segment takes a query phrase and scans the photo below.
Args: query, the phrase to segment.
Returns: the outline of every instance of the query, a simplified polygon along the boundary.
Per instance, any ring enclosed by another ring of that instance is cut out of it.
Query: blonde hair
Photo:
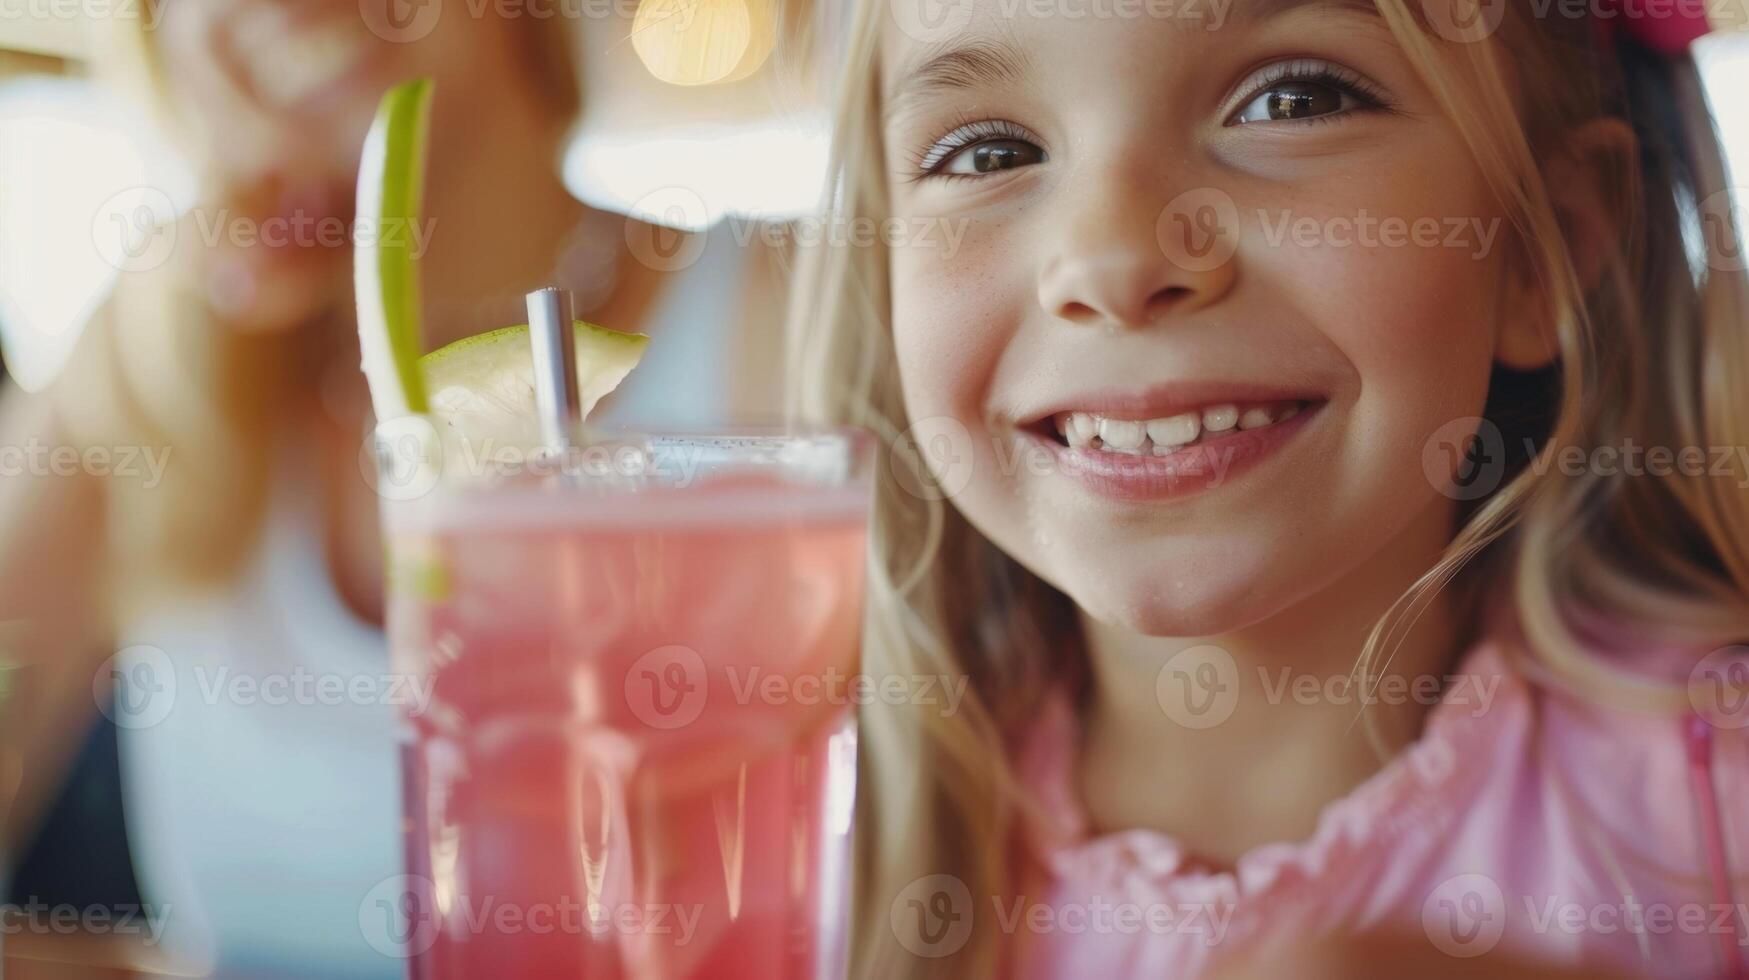
[[[1589,20],[1533,19],[1511,4],[1507,20],[1487,43],[1442,44],[1401,0],[1375,0],[1379,11],[1465,141],[1505,209],[1544,297],[1560,356],[1547,405],[1501,404],[1502,385],[1490,391],[1489,418],[1506,428],[1528,415],[1541,462],[1571,447],[1749,445],[1749,301],[1742,273],[1690,261],[1680,215],[1725,186],[1718,145],[1689,61],[1660,59],[1624,46],[1620,61],[1594,43]],[[973,896],[1001,896],[1011,885],[1006,866],[1017,812],[1029,804],[1008,764],[1007,742],[1051,685],[1081,686],[1087,669],[1069,600],[1005,556],[937,496],[906,491],[929,481],[908,443],[890,331],[887,256],[879,247],[834,246],[801,255],[791,329],[795,409],[807,421],[865,425],[886,440],[873,526],[865,664],[873,674],[959,674],[971,679],[963,711],[945,716],[928,705],[865,707],[854,956],[857,976],[987,976],[1000,960],[999,940],[977,916],[967,945],[936,960],[910,955],[889,925],[890,903],[915,879],[945,872],[963,881]],[[1574,477],[1520,460],[1501,487],[1469,510],[1444,555],[1374,627],[1355,668],[1365,677],[1429,600],[1448,586],[1466,609],[1494,600],[1507,605],[1532,657],[1514,665],[1531,678],[1616,705],[1672,714],[1688,710],[1687,692],[1605,663],[1569,613],[1590,609],[1634,628],[1633,642],[1660,642],[1703,651],[1749,636],[1749,498],[1728,479],[1692,475],[1638,481],[1595,473]],[[1638,160],[1614,175],[1621,232],[1597,288],[1583,289],[1540,167],[1572,126],[1610,114],[1631,119],[1640,143]],[[884,3],[862,0],[837,98],[829,206],[842,221],[887,217],[878,49]]]
[[[58,413],[77,442],[87,445],[138,446],[170,454],[161,482],[155,486],[111,481],[107,524],[114,566],[124,570],[117,600],[130,608],[150,603],[166,592],[221,583],[234,574],[256,538],[284,435],[285,407],[300,383],[309,388],[335,363],[322,355],[347,350],[354,343],[341,322],[310,323],[292,330],[249,334],[215,323],[202,295],[187,287],[149,293],[171,280],[162,275],[146,280],[127,276],[86,327],[78,353],[56,386]],[[160,52],[148,26],[158,24],[161,0],[147,0],[140,18],[116,18],[94,46],[92,75],[122,94],[134,96],[167,132],[196,136],[169,89]],[[571,32],[547,18],[523,18],[523,29],[512,35],[536,95],[563,127],[575,123],[582,101]]]

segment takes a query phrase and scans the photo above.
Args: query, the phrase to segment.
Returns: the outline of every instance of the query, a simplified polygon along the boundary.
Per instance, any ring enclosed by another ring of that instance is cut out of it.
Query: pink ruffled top
[[[1053,700],[1019,748],[1020,771],[1042,805],[1043,819],[1022,821],[1021,844],[1026,863],[1019,905],[1005,905],[1010,974],[1022,978],[1198,976],[1238,953],[1317,936],[1387,929],[1427,938],[1435,949],[1462,958],[1500,947],[1572,966],[1598,966],[1670,977],[1738,976],[1749,953],[1749,878],[1749,730],[1606,710],[1533,687],[1507,666],[1496,644],[1483,643],[1464,658],[1460,673],[1474,675],[1468,684],[1452,684],[1428,717],[1422,736],[1354,791],[1326,806],[1309,840],[1260,846],[1240,857],[1233,872],[1200,871],[1171,836],[1144,829],[1090,836],[1073,777],[1077,723],[1067,698]],[[1500,678],[1485,706],[1476,681]]]

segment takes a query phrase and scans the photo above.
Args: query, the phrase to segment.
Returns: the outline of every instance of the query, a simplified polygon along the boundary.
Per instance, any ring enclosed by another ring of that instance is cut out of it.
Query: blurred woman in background
[[[727,379],[740,340],[765,334],[763,321],[734,326],[744,309],[779,315],[749,271],[756,264],[723,233],[687,237],[583,205],[564,187],[557,164],[581,105],[571,35],[563,20],[454,8],[415,40],[391,28],[390,0],[195,2],[166,4],[95,66],[97,75],[146,93],[198,173],[199,202],[174,225],[171,256],[154,270],[123,275],[57,384],[39,395],[7,390],[0,414],[3,444],[147,449],[168,455],[161,481],[33,476],[0,486],[0,620],[24,620],[33,709],[4,723],[32,761],[11,836],[30,824],[92,716],[92,692],[126,677],[110,716],[118,726],[128,834],[146,903],[167,912],[166,949],[182,968],[248,976],[394,977],[403,967],[360,922],[373,886],[400,873],[398,776],[388,664],[379,626],[382,587],[375,498],[360,454],[369,411],[355,343],[350,249],[314,235],[276,245],[248,232],[349,223],[359,151],[380,94],[395,81],[427,75],[436,81],[422,265],[428,348],[524,319],[524,293],[554,283],[573,291],[578,316],[654,337],[645,367],[602,410],[609,420],[687,427],[770,412],[752,387],[733,391]]]

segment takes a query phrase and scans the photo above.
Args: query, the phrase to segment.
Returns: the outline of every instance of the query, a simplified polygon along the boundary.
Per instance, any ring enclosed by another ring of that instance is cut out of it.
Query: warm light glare
[[[775,12],[772,0],[642,0],[634,20],[631,39],[638,57],[655,78],[674,85],[691,86],[729,82],[746,78],[764,64],[772,50],[775,33]]]
[[[188,204],[191,185],[169,154],[140,127],[125,107],[102,100],[82,81],[31,79],[0,88],[0,340],[9,373],[28,391],[46,387],[60,371],[92,311],[101,303],[121,269],[159,258],[140,249],[146,236]]]

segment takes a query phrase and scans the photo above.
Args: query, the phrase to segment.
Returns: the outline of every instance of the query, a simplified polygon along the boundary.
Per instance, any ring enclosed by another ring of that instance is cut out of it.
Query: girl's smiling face
[[[924,447],[953,445],[960,458],[924,452],[966,517],[1003,549],[1101,620],[1155,635],[1202,636],[1243,629],[1350,579],[1359,567],[1425,568],[1450,537],[1455,505],[1434,481],[1452,471],[1445,451],[1462,419],[1482,414],[1492,362],[1535,363],[1523,288],[1510,272],[1505,214],[1465,145],[1370,3],[1237,0],[1225,20],[1147,16],[1152,4],[1064,4],[1058,16],[1038,16],[1045,5],[979,0],[962,32],[920,44],[889,17],[881,57],[889,205],[905,236],[891,258],[893,332],[907,410]],[[1169,7],[1210,14],[1211,4]]]

